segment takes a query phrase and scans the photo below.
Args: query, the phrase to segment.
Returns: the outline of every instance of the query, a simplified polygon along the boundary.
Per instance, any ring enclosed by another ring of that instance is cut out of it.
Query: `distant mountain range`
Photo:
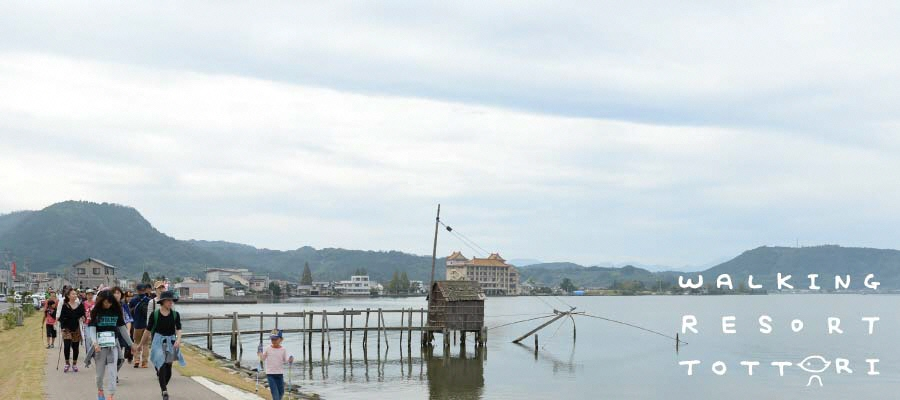
[[[314,279],[323,281],[347,279],[357,269],[366,269],[373,280],[389,281],[394,271],[406,272],[411,280],[429,280],[431,268],[431,257],[408,254],[396,251],[368,251],[304,247],[289,251],[261,249],[241,244],[218,241],[177,240],[158,231],[134,208],[108,203],[101,204],[78,201],[67,201],[52,205],[40,211],[24,211],[0,215],[0,250],[8,250],[22,268],[26,261],[31,271],[62,271],[73,263],[93,256],[117,266],[125,276],[137,277],[146,270],[152,275],[179,276],[198,275],[208,267],[245,267],[273,278],[299,280],[304,264],[309,263]],[[437,277],[443,277],[445,272],[441,258],[435,271]]]
[[[40,211],[23,211],[0,215],[0,250],[9,251],[22,267],[26,260],[31,271],[62,271],[73,263],[89,257],[99,258],[119,267],[125,276],[136,277],[146,270],[152,275],[180,276],[198,275],[208,267],[244,267],[280,279],[299,280],[304,263],[309,263],[315,280],[345,280],[357,269],[364,268],[374,281],[389,281],[394,271],[406,272],[410,279],[428,281],[432,258],[395,251],[367,251],[333,248],[319,249],[304,247],[288,251],[261,249],[246,245],[221,241],[177,240],[158,231],[134,208],[114,204],[67,201],[52,205]],[[718,274],[729,273],[735,281],[735,286],[752,274],[757,282],[773,288],[777,272],[794,275],[792,282],[797,289],[808,285],[807,274],[820,274],[818,284],[824,288],[834,287],[834,275],[851,274],[853,281],[850,288],[860,289],[866,273],[874,273],[884,289],[900,289],[900,251],[832,246],[798,248],[778,247],[759,247],[699,273],[683,273],[688,278],[702,274],[707,283],[714,282]],[[598,266],[587,267],[567,262],[553,262],[520,266],[522,282],[529,280],[541,285],[556,286],[566,277],[580,287],[609,287],[617,283],[637,281],[649,287],[663,283],[674,284],[681,273],[672,271],[654,271],[631,265],[620,267]],[[446,274],[442,257],[437,263],[436,277],[441,278]],[[533,260],[514,260],[513,265],[528,264]]]

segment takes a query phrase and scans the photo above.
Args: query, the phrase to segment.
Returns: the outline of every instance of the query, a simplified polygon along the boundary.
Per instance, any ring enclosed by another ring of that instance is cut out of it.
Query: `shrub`
[[[3,320],[5,324],[5,329],[11,329],[15,327],[16,325],[16,315],[14,311],[13,311],[3,314]]]

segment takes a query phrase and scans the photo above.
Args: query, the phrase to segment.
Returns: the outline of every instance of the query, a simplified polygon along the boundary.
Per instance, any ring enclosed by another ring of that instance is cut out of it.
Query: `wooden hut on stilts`
[[[473,333],[475,337],[475,346],[482,346],[486,340],[486,330],[484,324],[484,308],[485,294],[478,282],[474,281],[436,281],[432,285],[429,295],[428,312],[428,326],[433,329],[428,341],[430,344],[434,330],[442,332],[445,347],[450,347],[450,333],[459,334],[461,347],[466,345],[466,333]]]

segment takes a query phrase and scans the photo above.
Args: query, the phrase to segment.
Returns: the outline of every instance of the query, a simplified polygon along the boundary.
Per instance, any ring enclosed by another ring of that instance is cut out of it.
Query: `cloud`
[[[893,105],[898,103],[897,3],[886,2],[859,7],[840,2],[724,4],[592,4],[592,8],[534,4],[306,3],[283,3],[267,9],[248,4],[31,3],[0,4],[0,180],[7,189],[0,210],[38,208],[70,197],[134,205],[163,231],[180,238],[225,239],[273,248],[338,246],[429,253],[434,204],[442,201],[446,220],[487,249],[502,251],[506,257],[582,262],[633,261],[657,264],[701,264],[757,245],[820,242],[889,247],[897,233],[899,190],[890,173],[899,169],[900,123]],[[449,237],[441,240],[442,252],[464,247]]]
[[[875,231],[894,232],[892,204],[900,197],[891,177],[880,172],[900,168],[889,152],[757,129],[652,124],[541,114],[503,108],[410,97],[364,94],[230,75],[170,70],[28,53],[6,53],[0,56],[0,92],[17,94],[0,98],[4,156],[0,162],[4,182],[25,189],[0,199],[0,209],[36,208],[68,197],[117,202],[136,206],[163,231],[181,238],[226,239],[279,249],[308,245],[402,250],[427,254],[434,204],[444,202],[446,220],[483,246],[509,254],[589,263],[598,260],[683,263],[700,262],[748,247],[810,232],[811,227],[835,232],[858,223],[879,223],[879,214],[890,216]],[[846,241],[888,245],[874,235],[854,235]],[[824,217],[813,225],[803,221],[811,209]],[[442,250],[463,247],[449,236],[442,241]],[[850,207],[866,208],[856,220],[843,211]]]
[[[80,3],[9,3],[0,12],[0,50],[47,53],[158,68],[243,76],[356,92],[426,98],[520,109],[532,112],[670,125],[748,127],[789,130],[793,133],[846,142],[874,141],[880,123],[897,118],[891,104],[897,103],[900,56],[894,47],[900,36],[893,26],[900,12],[896,2],[886,1],[857,6],[838,1],[784,4],[780,2],[675,4],[670,2],[592,3],[590,7],[553,4],[487,4],[471,2],[427,5],[416,3],[283,3],[264,8],[254,4],[158,4]]]

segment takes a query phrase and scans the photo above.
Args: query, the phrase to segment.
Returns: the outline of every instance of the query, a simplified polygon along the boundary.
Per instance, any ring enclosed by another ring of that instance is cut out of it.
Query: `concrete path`
[[[45,387],[46,398],[51,400],[96,399],[96,372],[93,364],[88,368],[84,368],[83,360],[79,360],[79,373],[71,372],[63,373],[64,359],[60,363],[60,370],[56,370],[59,348],[63,344],[58,342],[58,348],[47,349],[47,355]],[[131,365],[124,365],[120,372],[119,383],[117,388],[116,399],[130,400],[160,400],[161,396],[153,365],[145,369],[136,369]],[[194,400],[205,400],[240,399],[245,397],[237,397],[225,396],[218,394],[193,379],[183,376],[177,371],[173,369],[173,375],[168,387],[171,400],[187,399]]]

